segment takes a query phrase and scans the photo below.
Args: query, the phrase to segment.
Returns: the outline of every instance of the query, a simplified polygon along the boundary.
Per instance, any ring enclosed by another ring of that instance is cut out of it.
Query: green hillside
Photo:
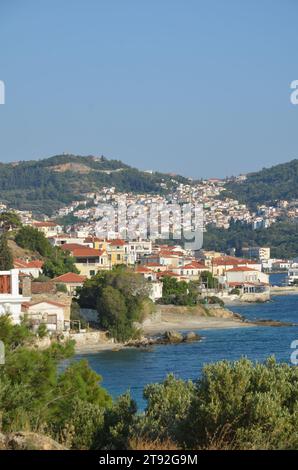
[[[242,182],[231,182],[226,185],[227,192],[223,193],[225,197],[229,194],[240,201],[246,203],[251,207],[255,207],[259,203],[265,203],[270,204],[277,200],[285,199],[289,200],[298,199],[298,158],[288,163],[281,164],[253,173],[247,175],[247,179]]]
[[[155,172],[151,173],[140,171],[125,164],[118,160],[109,160],[103,157],[66,155],[63,154],[36,161],[23,161],[14,163],[0,164],[0,201],[6,203],[11,207],[23,210],[32,210],[35,214],[42,213],[51,215],[55,210],[72,201],[84,198],[84,193],[98,190],[105,186],[115,186],[117,190],[121,191],[147,193],[159,193],[166,192],[174,186],[173,179],[170,175]],[[175,181],[182,182],[189,182],[185,178],[175,175]],[[161,187],[161,182],[166,185]]]

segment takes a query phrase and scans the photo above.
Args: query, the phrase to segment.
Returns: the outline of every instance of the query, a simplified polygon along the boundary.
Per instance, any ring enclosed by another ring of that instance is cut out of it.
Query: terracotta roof
[[[61,249],[65,251],[71,251],[76,248],[88,247],[87,245],[83,245],[78,243],[66,243],[62,245],[61,244]]]
[[[174,258],[178,257],[178,254],[171,251],[161,251],[160,253],[159,251],[159,256],[162,257],[176,257]]]
[[[42,222],[37,221],[39,222],[33,222],[33,226],[38,227],[56,227],[58,224],[54,222],[50,221]]]
[[[256,269],[254,269],[247,267],[243,266],[240,266],[227,270],[227,272],[247,272],[245,271],[260,272]]]
[[[116,239],[112,240],[108,240],[107,243],[113,246],[122,246],[126,244],[126,241],[121,239]]]
[[[17,259],[14,260],[14,267],[17,268],[21,269],[30,268],[38,268],[38,269],[42,268],[43,264],[43,262],[39,260],[26,261],[17,258]]]
[[[69,283],[81,283],[85,281],[86,280],[86,276],[77,274],[75,273],[69,272],[54,278],[53,280],[54,282]]]
[[[171,271],[165,271],[157,273],[156,272],[157,277],[167,277],[165,276],[172,277],[180,277],[179,274],[177,274]]]
[[[26,309],[32,306],[34,306],[43,303],[50,304],[58,307],[62,307],[63,308],[67,306],[64,304],[53,301],[47,300],[39,300],[41,301],[32,302],[22,303],[22,308],[24,308]]]
[[[91,248],[89,246],[77,244],[65,244],[60,247],[65,251],[70,251],[74,257],[98,257],[103,255],[104,251],[102,250]]]
[[[180,268],[180,269],[184,270],[185,269],[202,269],[206,270],[207,269],[205,265],[200,263],[194,262],[191,263],[186,265]]]
[[[145,265],[143,266],[138,266],[135,268],[135,272],[141,273],[145,272],[143,273],[152,273],[152,270],[147,267]]]
[[[234,257],[224,256],[225,257],[221,257],[213,258],[212,263],[214,265],[223,265],[221,266],[232,265],[251,264],[259,264],[255,262],[247,259],[242,259]]]
[[[104,251],[102,250],[86,247],[85,247],[81,246],[83,247],[74,248],[72,251],[72,253],[75,258],[82,257],[99,257],[103,255]]]

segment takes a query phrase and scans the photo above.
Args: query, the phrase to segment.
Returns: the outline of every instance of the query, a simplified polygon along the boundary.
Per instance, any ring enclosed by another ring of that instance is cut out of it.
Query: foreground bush
[[[250,360],[242,359],[233,363],[225,361],[205,366],[202,376],[195,384],[184,383],[170,375],[162,385],[152,385],[144,389],[148,404],[142,424],[143,437],[168,439],[185,448],[260,449],[298,449],[298,369],[285,364],[278,364],[271,358],[264,364],[253,364]]]
[[[39,351],[32,348],[33,335],[24,324],[17,326],[11,324],[8,316],[0,316],[0,340],[4,341],[6,352],[6,364],[0,368],[0,432],[24,431],[46,434],[52,437],[65,447],[76,449],[258,449],[298,449],[298,368],[285,364],[278,364],[272,357],[263,364],[255,364],[245,358],[235,362],[223,361],[205,366],[201,376],[196,382],[177,379],[171,373],[163,383],[147,385],[144,390],[144,398],[148,401],[144,413],[138,415],[136,405],[128,392],[114,401],[100,385],[101,377],[91,370],[86,361],[73,362],[61,372],[60,361],[73,355],[73,344],[54,343],[46,351]]]

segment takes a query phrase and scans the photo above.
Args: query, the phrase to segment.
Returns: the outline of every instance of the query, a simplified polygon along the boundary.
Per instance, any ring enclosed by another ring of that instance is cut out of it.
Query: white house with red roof
[[[154,281],[157,279],[156,272],[148,267],[148,266],[139,265],[135,267],[135,273],[141,274],[144,278],[150,281]]]
[[[42,272],[43,262],[40,260],[23,260],[19,258],[15,258],[17,259],[14,259],[14,268],[19,270],[21,273],[32,276],[34,278],[38,278],[39,276]]]
[[[135,269],[135,272],[141,275],[149,282],[150,282],[151,289],[149,295],[150,299],[154,302],[162,297],[163,288],[163,284],[158,279],[158,274],[147,266],[138,265]]]
[[[198,280],[200,277],[201,273],[209,269],[202,263],[200,263],[196,261],[193,261],[183,266],[175,268],[172,268],[172,271],[175,273],[188,278],[191,280]]]
[[[261,262],[248,260],[230,256],[221,256],[207,260],[206,258],[205,263],[206,265],[214,276],[223,276],[228,270],[239,267],[249,267],[258,271],[262,271],[262,266]]]
[[[233,268],[226,271],[225,276],[225,280],[229,287],[241,286],[245,284],[256,285],[260,285],[269,286],[269,275],[251,267],[239,266]]]
[[[89,278],[96,274],[99,270],[106,269],[110,269],[110,264],[108,255],[106,251],[92,248],[85,246],[77,244],[65,244],[60,247],[64,250],[69,251],[76,260],[75,264],[81,275],[86,276]]]
[[[48,330],[54,332],[61,332],[70,328],[70,319],[65,317],[66,305],[62,303],[49,300],[38,300],[40,301],[27,302],[22,304],[22,312],[24,316],[25,314],[35,328],[41,324],[45,324]]]
[[[85,275],[80,275],[75,273],[69,272],[67,273],[62,275],[54,278],[52,282],[56,284],[64,284],[66,287],[68,294],[72,296],[76,295],[76,289],[83,286],[84,282],[87,278]]]
[[[62,226],[52,221],[34,221],[32,225],[40,231],[43,232],[46,237],[53,237],[57,235],[63,231]]]

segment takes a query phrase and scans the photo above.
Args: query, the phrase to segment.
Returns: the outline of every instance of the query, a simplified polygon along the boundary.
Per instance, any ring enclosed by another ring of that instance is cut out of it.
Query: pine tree
[[[0,270],[5,271],[5,270],[9,270],[13,268],[13,257],[10,248],[8,247],[7,238],[5,234],[2,234],[2,236],[0,236]]]

